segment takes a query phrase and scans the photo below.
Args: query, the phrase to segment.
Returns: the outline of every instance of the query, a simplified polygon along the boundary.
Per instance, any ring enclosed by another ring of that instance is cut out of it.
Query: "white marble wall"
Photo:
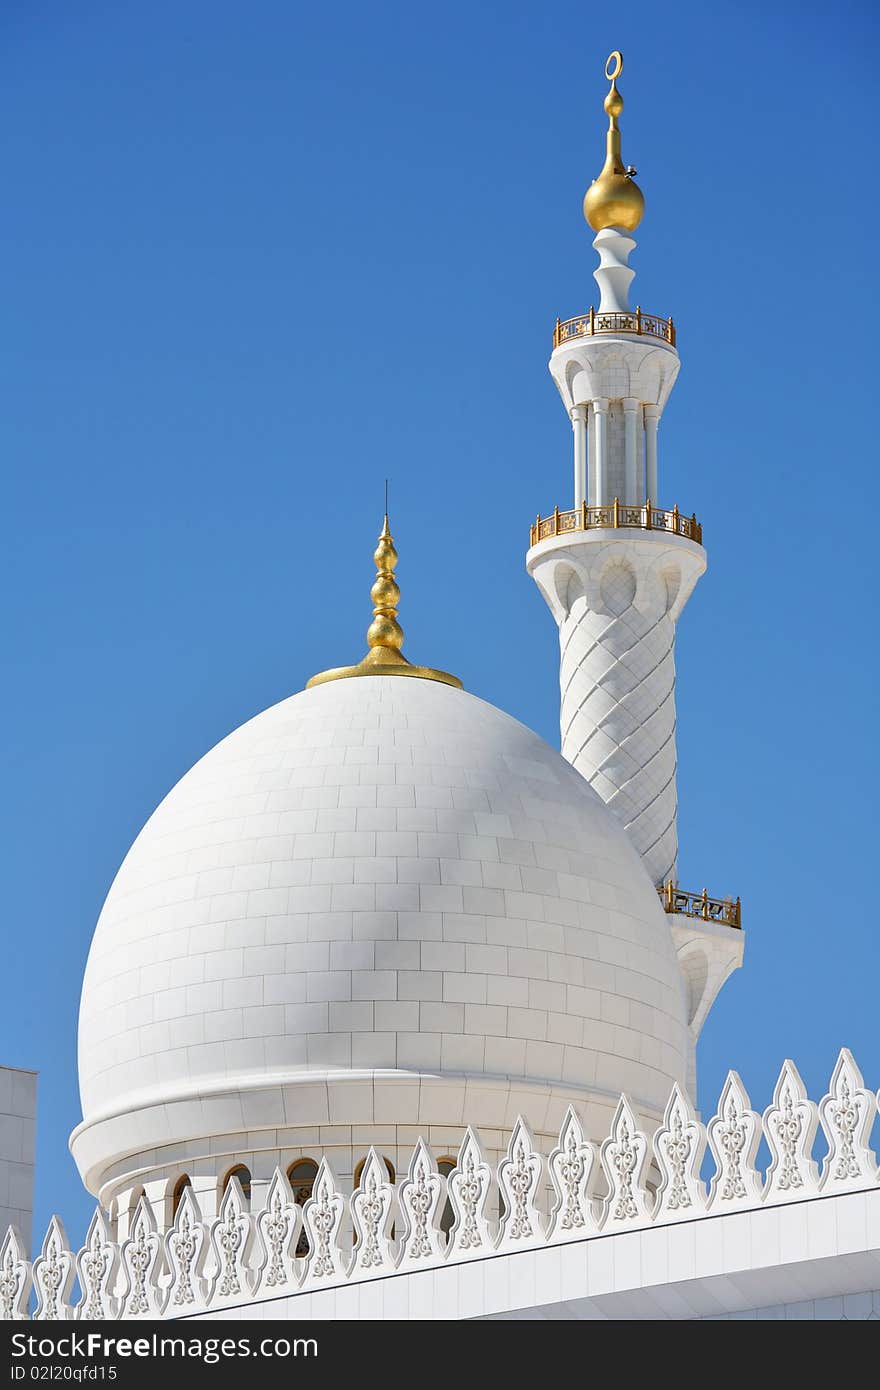
[[[13,1224],[20,1231],[26,1249],[30,1248],[34,1186],[37,1073],[8,1067],[0,1067],[0,1229]]]

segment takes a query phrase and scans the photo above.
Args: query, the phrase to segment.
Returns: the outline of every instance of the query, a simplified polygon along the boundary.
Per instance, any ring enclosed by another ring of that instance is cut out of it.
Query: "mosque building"
[[[706,1122],[695,1111],[698,1036],[717,994],[744,957],[740,901],[687,891],[677,883],[675,626],[707,562],[698,517],[665,506],[658,426],[680,369],[674,321],[631,306],[632,254],[645,200],[621,152],[620,53],[608,58],[606,161],[583,201],[597,256],[598,306],[554,326],[550,370],[573,429],[573,506],[535,517],[525,563],[559,628],[561,753],[448,673],[409,661],[398,616],[397,550],[387,514],[378,539],[366,655],[356,664],[327,670],[220,741],[172,789],[135,840],[109,892],[94,933],[80,998],[79,1075],[83,1117],[69,1142],[84,1183],[98,1204],[82,1249],[74,1252],[57,1217],[31,1260],[25,1232],[11,1224],[0,1252],[0,1315],[5,1318],[545,1318],[880,1317],[880,1180],[869,1137],[878,1102],[845,1048],[818,1106],[786,1060],[770,1108],[760,1117],[734,1071]],[[772,1161],[755,1167],[762,1136]],[[426,633],[411,648],[429,658]]]

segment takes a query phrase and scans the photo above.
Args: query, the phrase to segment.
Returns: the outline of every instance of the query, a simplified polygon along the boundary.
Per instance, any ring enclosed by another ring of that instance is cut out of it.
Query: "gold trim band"
[[[630,334],[649,337],[664,341],[674,348],[676,344],[676,329],[672,318],[665,319],[658,316],[644,313],[639,306],[634,312],[600,312],[591,307],[588,313],[563,321],[557,319],[553,330],[553,346],[554,350],[572,339],[603,334]]]
[[[677,506],[670,511],[656,508],[649,499],[643,504],[635,505],[625,504],[615,498],[613,502],[602,506],[583,506],[563,512],[557,508],[547,517],[538,516],[530,529],[530,547],[544,540],[563,534],[594,529],[633,528],[673,533],[702,545],[702,527],[694,515],[681,514]]]

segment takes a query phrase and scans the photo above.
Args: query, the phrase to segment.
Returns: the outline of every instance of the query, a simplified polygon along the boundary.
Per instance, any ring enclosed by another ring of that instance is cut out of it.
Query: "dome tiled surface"
[[[672,1080],[683,1079],[687,1046],[685,1006],[669,928],[648,875],[616,819],[578,773],[535,734],[490,704],[434,681],[370,677],[337,681],[293,696],[254,718],[211,750],[173,789],[138,836],[109,893],[95,933],[84,981],[80,1020],[80,1080],[85,1120],[221,1085],[258,1086],[267,1080],[378,1069],[527,1078],[610,1092],[625,1089],[648,1105],[662,1105]]]

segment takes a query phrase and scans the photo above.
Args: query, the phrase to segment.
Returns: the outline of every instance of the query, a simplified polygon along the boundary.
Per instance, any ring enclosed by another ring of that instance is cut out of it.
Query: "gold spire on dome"
[[[644,212],[644,196],[632,178],[637,171],[631,166],[624,166],[621,156],[621,138],[617,120],[623,109],[623,99],[615,84],[623,69],[623,57],[619,51],[613,51],[605,63],[605,75],[612,84],[604,102],[604,109],[610,118],[606,139],[606,157],[602,171],[587,191],[583,204],[584,216],[595,232],[611,227],[619,227],[632,233],[639,224]]]
[[[374,557],[377,574],[371,590],[373,618],[367,631],[368,652],[357,665],[326,670],[308,679],[307,688],[338,679],[365,676],[407,676],[437,681],[462,689],[462,683],[457,676],[435,669],[412,665],[402,653],[404,635],[396,614],[401,594],[394,575],[398,559],[386,512]]]

